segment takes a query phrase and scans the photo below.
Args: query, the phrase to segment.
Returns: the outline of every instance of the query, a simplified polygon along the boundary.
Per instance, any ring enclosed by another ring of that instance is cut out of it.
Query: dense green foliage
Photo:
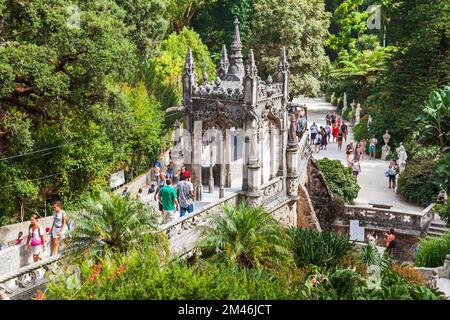
[[[299,266],[305,266],[311,264],[318,266],[332,266],[337,264],[339,259],[343,257],[348,252],[353,248],[353,244],[349,240],[349,236],[341,236],[331,232],[321,232],[314,230],[295,228],[290,229],[294,242],[294,248],[296,264]]]
[[[109,255],[93,259],[87,256],[80,260],[68,262],[79,264],[81,271],[81,282],[79,286],[74,285],[73,276],[69,270],[64,273],[64,267],[60,268],[60,273],[52,278],[45,297],[51,299],[203,299],[316,299],[441,299],[438,293],[423,286],[421,281],[410,277],[407,269],[397,265],[384,266],[381,270],[381,282],[371,278],[366,271],[366,265],[376,263],[382,265],[380,257],[367,258],[368,254],[363,252],[359,253],[348,240],[346,236],[292,228],[289,233],[295,238],[295,247],[290,247],[301,267],[289,263],[281,270],[268,268],[262,263],[243,263],[237,259],[213,259],[197,256],[189,262],[173,260],[170,255],[159,249],[157,243],[145,241],[143,236],[140,246],[138,241],[132,243],[126,254],[116,251]],[[207,235],[212,242],[220,242],[231,248],[230,238],[243,245],[249,244],[252,252],[263,252],[274,257],[265,256],[265,261],[275,261],[279,255],[278,250],[264,250],[264,247],[275,248],[267,239],[277,239],[283,227],[267,220],[268,212],[265,218],[261,219],[263,210],[243,206],[238,210],[226,213],[227,218],[212,218],[221,230],[216,232],[211,231]],[[248,232],[242,221],[237,225],[238,218],[229,215],[241,215],[247,217],[252,231]],[[262,222],[262,227],[257,227],[253,221]],[[226,222],[230,223],[228,227],[219,226]],[[230,232],[234,229],[235,236],[230,236]],[[352,259],[344,259],[353,253]],[[316,254],[317,249],[321,255]]]
[[[327,158],[323,158],[325,159],[318,160],[317,163],[321,171],[324,175],[326,182],[334,196],[338,197],[348,203],[353,203],[353,200],[357,198],[360,187],[354,178],[352,174],[351,169],[346,167],[338,160],[331,160]]]
[[[421,159],[423,160],[410,161],[407,165],[405,171],[400,174],[397,188],[398,192],[410,201],[426,206],[435,201],[437,195],[441,189],[436,172],[437,168],[437,161],[433,159]]]
[[[219,260],[234,262],[243,267],[248,268],[267,268],[280,271],[290,267],[290,265],[293,261],[291,251],[291,240],[285,229],[269,214],[261,207],[252,208],[243,203],[237,207],[231,206],[226,206],[223,208],[224,214],[211,217],[211,225],[203,227],[203,235],[196,247],[201,250],[206,256],[211,253],[217,253]]]
[[[153,243],[159,243],[163,244],[165,237],[158,230],[158,214],[148,207],[144,206],[139,200],[133,199],[129,199],[120,195],[112,196],[105,192],[101,192],[96,198],[90,198],[83,202],[83,210],[75,214],[71,215],[76,228],[70,233],[70,241],[76,250],[89,255],[102,256],[113,251],[119,251],[124,253],[131,248],[136,246],[142,238]]]
[[[417,266],[428,267],[435,267],[442,266],[444,262],[445,256],[450,253],[450,232],[448,232],[442,237],[428,236],[422,239],[419,244],[419,250],[414,260],[414,264]]]
[[[450,146],[450,86],[445,86],[441,89],[438,89],[430,93],[429,98],[422,112],[416,120],[419,124],[420,136],[419,141],[428,144],[435,144],[443,148]]]

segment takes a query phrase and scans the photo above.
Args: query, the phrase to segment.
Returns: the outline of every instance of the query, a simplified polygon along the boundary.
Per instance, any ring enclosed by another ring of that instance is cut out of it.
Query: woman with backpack
[[[391,160],[389,167],[385,174],[389,179],[389,189],[391,189],[391,185],[393,189],[395,189],[396,183],[396,179],[395,179],[397,174],[398,166],[395,160]]]
[[[28,245],[30,245],[32,249],[33,259],[34,262],[38,262],[43,257],[41,256],[46,249],[45,238],[45,234],[43,228],[39,225],[38,221],[38,217],[35,213],[31,217],[28,236],[26,246],[26,250],[28,250]]]

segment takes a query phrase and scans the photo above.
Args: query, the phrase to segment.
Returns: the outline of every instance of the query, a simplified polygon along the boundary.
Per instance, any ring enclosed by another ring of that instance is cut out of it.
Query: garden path
[[[355,204],[360,205],[366,205],[371,202],[382,203],[389,203],[393,205],[392,209],[411,211],[415,212],[424,210],[424,208],[407,202],[392,189],[388,189],[388,180],[384,174],[387,169],[389,162],[380,160],[370,160],[367,154],[365,158],[360,162],[362,171],[358,178],[361,189],[358,196],[355,200]],[[314,121],[318,126],[325,125],[325,117],[326,113],[335,111],[336,107],[325,101],[325,97],[315,98],[309,98],[301,97],[295,100],[300,103],[305,103],[308,109],[308,127]],[[346,144],[344,140],[342,151],[338,151],[336,143],[332,143],[327,146],[327,150],[322,150],[318,153],[314,153],[314,159],[321,159],[327,157],[330,159],[339,160],[346,166],[346,159],[345,150]],[[347,140],[349,143],[353,138],[352,127],[349,125],[349,136]]]

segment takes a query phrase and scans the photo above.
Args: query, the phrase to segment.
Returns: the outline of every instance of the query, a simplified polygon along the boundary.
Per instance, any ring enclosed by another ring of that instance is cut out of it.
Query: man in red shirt
[[[185,166],[182,166],[180,171],[179,174],[180,177],[189,178],[190,178],[190,173],[186,168]]]

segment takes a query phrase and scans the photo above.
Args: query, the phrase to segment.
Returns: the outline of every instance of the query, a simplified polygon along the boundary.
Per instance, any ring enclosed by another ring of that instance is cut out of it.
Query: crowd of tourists
[[[152,184],[149,188],[147,194],[147,199],[150,198],[150,202],[143,201],[145,195],[142,188],[139,189],[135,199],[141,200],[148,205],[152,205],[151,201],[156,202],[161,218],[161,223],[164,224],[172,222],[174,220],[176,212],[179,212],[180,218],[194,211],[194,189],[191,180],[191,175],[184,165],[176,172],[174,172],[173,160],[169,160],[169,162],[166,166],[166,171],[162,170],[160,161],[156,161],[151,168],[156,184]],[[129,191],[126,186],[122,192],[122,196],[129,196]]]

